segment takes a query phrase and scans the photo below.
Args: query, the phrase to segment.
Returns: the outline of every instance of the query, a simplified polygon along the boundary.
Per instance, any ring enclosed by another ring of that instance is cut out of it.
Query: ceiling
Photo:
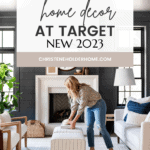
[[[0,11],[15,11],[16,10],[17,0],[0,0]],[[150,11],[150,0],[134,0],[134,10],[137,11]]]

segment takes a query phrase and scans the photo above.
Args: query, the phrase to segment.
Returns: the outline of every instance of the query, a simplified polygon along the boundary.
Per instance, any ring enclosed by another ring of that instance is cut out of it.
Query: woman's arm
[[[78,104],[79,105],[76,101],[73,101],[71,104],[71,113],[69,117],[69,121],[73,121],[72,120],[78,108]]]
[[[73,112],[72,110],[69,118],[69,121],[73,121],[72,120],[77,110],[73,110]]]
[[[71,129],[74,129],[77,121],[81,115],[84,111],[84,110],[88,103],[87,93],[85,89],[84,91],[83,89],[79,92],[81,92],[80,95],[80,104],[78,108],[78,110],[76,116],[72,122],[70,122],[71,126]]]
[[[77,116],[73,119],[73,123],[74,121],[76,123],[80,116],[81,115],[76,115]]]
[[[75,126],[78,119],[79,119],[80,115],[76,115],[76,116],[73,121],[70,121],[71,129],[75,129]]]

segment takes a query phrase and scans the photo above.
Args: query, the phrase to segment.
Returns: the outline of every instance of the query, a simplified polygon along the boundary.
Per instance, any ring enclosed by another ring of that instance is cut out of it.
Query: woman
[[[113,147],[111,139],[109,134],[106,128],[105,123],[106,108],[106,104],[104,100],[102,98],[100,94],[93,89],[88,85],[84,83],[79,83],[79,81],[73,76],[71,76],[67,78],[64,84],[66,86],[68,93],[69,98],[73,99],[72,100],[71,105],[71,113],[69,119],[69,124],[71,125],[71,129],[74,129],[77,121],[78,119],[84,111],[85,107],[87,106],[86,120],[87,122],[87,132],[88,144],[90,148],[90,150],[94,150],[94,129],[93,131],[94,123],[95,121],[104,139],[106,145],[109,150],[113,150]],[[74,116],[77,110],[77,113],[74,119]]]

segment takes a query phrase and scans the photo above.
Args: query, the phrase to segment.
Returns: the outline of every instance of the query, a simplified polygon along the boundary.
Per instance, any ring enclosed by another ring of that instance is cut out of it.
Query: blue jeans
[[[113,148],[112,142],[109,134],[106,128],[105,122],[105,118],[107,109],[105,101],[103,99],[99,99],[101,100],[98,100],[96,104],[94,106],[90,107],[87,108],[86,119],[87,117],[87,133],[88,143],[89,147],[94,147],[94,129],[93,131],[94,125],[95,120],[97,125],[97,126],[100,131],[100,132],[102,135],[106,145],[108,149]]]

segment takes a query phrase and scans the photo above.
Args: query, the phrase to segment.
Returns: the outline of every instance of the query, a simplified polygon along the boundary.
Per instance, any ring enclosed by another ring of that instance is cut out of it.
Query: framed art
[[[46,67],[46,75],[58,75],[58,67]]]

